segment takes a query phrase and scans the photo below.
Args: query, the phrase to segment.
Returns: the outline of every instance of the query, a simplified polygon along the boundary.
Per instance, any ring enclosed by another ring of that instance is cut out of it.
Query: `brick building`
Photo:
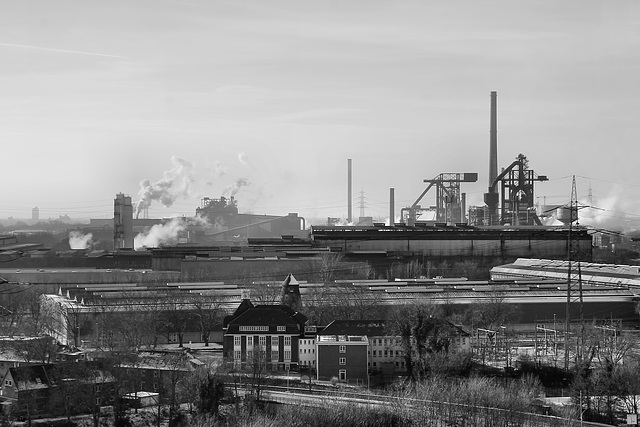
[[[244,299],[234,314],[225,318],[223,329],[224,333],[223,344],[223,350],[225,359],[239,366],[245,366],[258,361],[265,364],[266,368],[272,370],[299,370],[299,341],[304,333],[304,329],[307,319],[304,315],[284,305],[260,305],[254,306],[249,299]]]

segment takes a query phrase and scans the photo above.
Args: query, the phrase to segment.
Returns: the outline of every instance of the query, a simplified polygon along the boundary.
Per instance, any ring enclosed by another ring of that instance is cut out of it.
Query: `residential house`
[[[53,416],[70,415],[81,413],[89,413],[95,407],[112,403],[114,398],[113,379],[102,371],[94,364],[69,363],[56,365],[44,364],[15,367],[10,367],[2,380],[2,387],[0,391],[0,399],[6,411],[10,412],[11,416],[17,418],[37,418]]]
[[[331,324],[323,331],[317,335],[316,344],[316,353],[317,379],[322,380],[331,380],[335,378],[340,381],[345,382],[353,382],[363,384],[368,384],[368,350],[369,342],[366,335],[358,335],[346,333],[338,333],[334,334],[333,332],[344,332],[335,328],[331,328]]]
[[[171,398],[174,394],[177,382],[195,370],[205,365],[202,361],[185,351],[145,351],[139,353],[137,358],[134,363],[129,363],[121,365],[131,382],[133,390],[137,392],[145,392],[157,394],[162,401]]]

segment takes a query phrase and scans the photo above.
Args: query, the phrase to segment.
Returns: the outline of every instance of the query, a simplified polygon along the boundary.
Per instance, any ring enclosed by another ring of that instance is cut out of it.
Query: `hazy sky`
[[[111,217],[115,193],[124,192],[137,199],[141,181],[158,182],[168,170],[183,180],[180,195],[171,208],[152,202],[150,216],[193,215],[203,196],[219,198],[236,181],[239,211],[270,214],[297,212],[304,217],[346,217],[347,158],[353,159],[354,217],[360,215],[360,192],[364,194],[366,216],[388,217],[389,187],[395,187],[397,210],[412,203],[425,188],[423,181],[444,172],[478,172],[479,183],[463,185],[470,205],[480,205],[488,183],[489,112],[491,90],[498,91],[498,150],[500,167],[507,167],[520,152],[528,156],[532,170],[551,179],[536,186],[536,195],[550,204],[569,202],[572,175],[577,175],[578,193],[585,201],[590,185],[600,220],[626,216],[626,227],[640,228],[640,185],[638,169],[640,122],[640,3],[635,0],[597,1],[376,1],[213,1],[143,1],[117,0],[106,2],[5,0],[0,7],[0,138],[3,154],[0,217],[30,217],[33,206],[40,207],[40,217]],[[427,195],[423,204],[433,204],[433,195]]]

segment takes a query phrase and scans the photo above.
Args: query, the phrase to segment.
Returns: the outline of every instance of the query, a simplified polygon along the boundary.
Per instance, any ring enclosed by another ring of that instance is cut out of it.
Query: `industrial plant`
[[[395,188],[389,188],[389,220],[385,223],[366,218],[354,220],[352,193],[352,159],[347,159],[347,222],[339,224],[330,217],[325,225],[307,225],[305,218],[291,212],[280,215],[241,214],[242,201],[233,196],[203,197],[193,216],[151,219],[145,211],[151,201],[142,200],[136,204],[129,195],[117,193],[114,200],[113,218],[92,219],[88,225],[76,231],[103,243],[100,251],[77,251],[56,266],[71,265],[104,268],[136,268],[179,271],[191,281],[194,269],[205,275],[207,261],[277,260],[291,264],[288,268],[303,275],[307,259],[328,254],[339,255],[342,261],[369,265],[367,275],[394,279],[398,267],[416,262],[436,264],[444,262],[454,263],[473,260],[488,268],[520,258],[565,259],[570,241],[579,243],[582,260],[591,260],[594,234],[586,228],[576,226],[578,211],[568,206],[560,206],[551,213],[542,211],[536,206],[535,185],[548,180],[547,176],[537,174],[530,166],[526,156],[520,153],[512,163],[499,169],[497,153],[497,92],[490,93],[490,128],[487,189],[483,206],[468,206],[464,185],[478,181],[478,172],[442,172],[423,180],[425,187],[412,204],[401,208],[396,216]],[[44,258],[52,268],[60,258],[44,257],[42,247],[14,258],[6,266],[24,268],[39,266]],[[434,196],[435,204],[424,204],[428,193]],[[546,225],[550,216],[560,225]],[[252,269],[255,263],[248,263],[245,268]]]
[[[264,349],[266,368],[280,373],[305,372],[309,379],[381,386],[400,376],[412,376],[415,368],[405,351],[413,340],[388,327],[390,316],[408,316],[411,307],[438,307],[448,318],[418,315],[435,330],[440,331],[441,348],[448,354],[469,353],[485,365],[505,363],[505,375],[512,375],[515,357],[531,358],[536,363],[564,360],[568,372],[571,355],[581,355],[582,346],[574,343],[576,326],[588,322],[606,331],[633,330],[638,324],[637,305],[640,274],[637,267],[594,263],[594,230],[580,226],[574,179],[570,204],[542,210],[536,205],[535,186],[549,179],[534,172],[526,156],[518,153],[513,162],[499,170],[497,155],[497,92],[491,92],[488,181],[483,206],[468,206],[465,185],[479,181],[478,172],[440,172],[423,181],[424,189],[412,203],[396,211],[395,188],[389,188],[388,220],[379,222],[370,217],[353,218],[352,159],[347,159],[347,221],[329,217],[324,225],[311,225],[295,211],[271,216],[242,212],[242,199],[233,194],[202,198],[191,217],[148,218],[149,198],[135,203],[129,195],[117,192],[113,201],[113,218],[92,219],[88,226],[68,230],[80,247],[57,251],[42,244],[21,242],[14,236],[0,236],[1,279],[13,293],[32,291],[37,284],[42,291],[38,298],[44,333],[67,351],[54,357],[90,357],[89,351],[116,347],[135,335],[135,350],[174,346],[186,355],[193,346],[240,371],[253,366],[256,346]],[[28,412],[27,403],[12,389],[6,389],[15,414]],[[490,321],[476,317],[482,309],[499,311],[501,315]],[[15,369],[5,372],[5,385],[19,374]],[[54,405],[37,415],[56,413]],[[434,204],[424,202],[428,193],[434,196]],[[90,240],[101,242],[99,246],[83,245]],[[149,182],[145,182],[146,195],[152,194]],[[10,308],[0,307],[12,316]]]

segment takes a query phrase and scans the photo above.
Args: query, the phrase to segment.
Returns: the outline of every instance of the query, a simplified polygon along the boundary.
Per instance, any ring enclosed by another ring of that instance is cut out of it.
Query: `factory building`
[[[200,207],[196,209],[196,216],[207,220],[208,226],[202,228],[197,237],[197,242],[204,244],[214,244],[218,242],[226,242],[233,244],[246,243],[249,238],[265,238],[287,236],[301,237],[306,235],[304,218],[300,217],[294,212],[283,216],[244,214],[238,213],[237,201],[232,195],[229,199],[222,197],[218,199],[202,198]]]
[[[325,246],[348,255],[363,257],[384,254],[392,256],[416,256],[440,259],[469,259],[481,257],[489,257],[505,259],[523,257],[566,258],[570,230],[554,227],[490,227],[450,226],[440,224],[435,226],[413,227],[394,226],[360,227],[333,227],[311,226],[311,239],[316,246]],[[572,239],[579,239],[588,259],[591,259],[591,237],[586,230],[574,230],[571,235]]]
[[[515,262],[494,267],[490,271],[492,279],[553,279],[566,280],[569,269],[569,261],[562,260],[518,258]],[[585,262],[580,262],[581,274],[581,280],[584,285],[593,285],[619,287],[626,287],[631,291],[640,292],[640,266],[627,265],[604,264]]]

